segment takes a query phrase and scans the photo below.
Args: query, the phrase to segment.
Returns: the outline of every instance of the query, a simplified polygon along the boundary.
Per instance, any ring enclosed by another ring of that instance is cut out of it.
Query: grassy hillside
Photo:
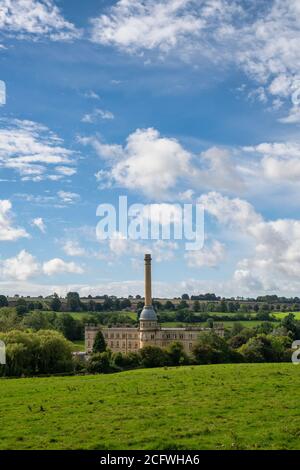
[[[267,449],[300,449],[300,368],[291,364],[246,364],[242,365],[219,365],[131,371],[119,374],[77,377],[0,380],[1,403],[0,408],[0,449]]]

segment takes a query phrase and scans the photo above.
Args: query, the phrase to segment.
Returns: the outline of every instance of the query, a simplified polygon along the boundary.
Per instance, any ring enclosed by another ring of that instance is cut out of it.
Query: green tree
[[[55,329],[62,333],[65,337],[71,341],[81,339],[83,336],[83,324],[79,320],[75,320],[70,314],[65,313],[59,314],[55,320],[54,325]]]
[[[101,330],[99,330],[96,335],[93,347],[93,353],[101,353],[105,351],[106,351],[106,345],[105,340],[103,334]]]
[[[197,300],[195,300],[193,306],[194,313],[195,312],[200,312],[200,302]]]
[[[170,361],[170,365],[176,366],[180,365],[187,364],[189,363],[189,359],[185,352],[184,353],[184,348],[182,344],[178,342],[174,342],[168,347],[167,351]]]
[[[175,308],[174,304],[169,300],[167,300],[164,305],[164,309],[167,310],[174,310]]]
[[[167,354],[166,351],[161,349],[161,348],[154,346],[146,346],[140,350],[141,362],[142,366],[146,368],[162,367],[169,364],[169,359]]]
[[[0,333],[0,339],[4,341],[6,345],[6,364],[2,371],[3,375],[8,376],[12,376],[31,375],[49,373],[68,372],[73,370],[72,355],[72,348],[70,343],[59,333],[55,331],[42,330],[36,333],[28,331],[23,331],[13,330],[6,333]]]
[[[77,292],[69,292],[67,295],[67,307],[68,311],[74,311],[74,312],[83,310],[82,309],[82,306],[79,295]]]
[[[4,307],[8,307],[9,304],[8,301],[7,297],[3,295],[0,295],[0,308]]]
[[[193,354],[197,363],[200,364],[228,363],[233,362],[241,362],[241,356],[237,352],[233,351],[224,339],[217,335],[213,332],[208,332],[206,333],[201,333],[199,337],[198,342],[193,349]]]
[[[110,354],[106,351],[101,353],[92,354],[88,361],[87,368],[87,370],[91,373],[108,373],[112,371],[111,359]]]
[[[24,315],[29,311],[28,306],[25,300],[21,298],[17,300],[16,307],[16,311],[19,316],[23,316]]]
[[[62,305],[61,301],[56,293],[55,293],[53,298],[50,302],[50,306],[51,310],[56,311],[54,312],[59,312],[61,309],[61,305]]]
[[[51,325],[45,313],[38,311],[34,311],[29,314],[25,315],[23,319],[23,324],[26,328],[30,328],[36,331],[43,329],[50,329]]]
[[[243,345],[239,348],[239,352],[244,356],[245,362],[254,362],[252,363],[261,362],[276,362],[281,361],[284,353],[283,348],[280,352],[278,337],[274,336],[273,338],[262,334],[257,336],[250,338],[247,343]]]

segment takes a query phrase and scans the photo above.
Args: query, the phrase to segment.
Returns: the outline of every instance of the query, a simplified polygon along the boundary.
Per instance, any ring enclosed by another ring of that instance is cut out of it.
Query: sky
[[[143,254],[150,251],[153,258],[154,295],[159,297],[214,292],[219,296],[300,295],[300,137],[300,2],[296,0],[84,0],[0,0],[0,294],[45,295],[76,290],[82,295],[134,295],[143,293]],[[196,251],[187,251],[183,240],[126,240],[117,228],[112,239],[100,240],[96,234],[98,204],[113,204],[117,209],[119,196],[127,196],[129,204],[154,205],[166,215],[172,204],[200,204],[205,214],[204,247]]]

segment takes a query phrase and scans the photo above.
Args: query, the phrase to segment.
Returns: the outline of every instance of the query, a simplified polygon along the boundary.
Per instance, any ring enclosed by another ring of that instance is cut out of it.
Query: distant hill
[[[0,408],[0,449],[6,449],[162,449],[166,450],[187,449],[300,449],[299,431],[300,369],[292,364],[241,364],[237,365],[219,365],[139,370],[110,375],[0,380],[1,403]]]

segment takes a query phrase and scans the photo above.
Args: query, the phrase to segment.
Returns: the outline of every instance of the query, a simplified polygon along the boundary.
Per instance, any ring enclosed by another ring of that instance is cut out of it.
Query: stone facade
[[[140,321],[140,328],[113,327],[109,328],[92,325],[87,325],[85,329],[85,343],[86,353],[89,354],[92,352],[94,341],[97,333],[101,328],[107,347],[114,352],[120,352],[126,354],[129,352],[135,352],[144,347],[149,345],[163,348],[167,348],[172,342],[179,342],[183,344],[184,349],[187,354],[191,354],[192,350],[198,339],[201,332],[212,330],[209,328],[198,328],[194,327],[178,328],[166,328],[162,327],[156,322],[148,322],[152,325],[145,325],[146,322]],[[224,332],[222,328],[214,330],[216,333],[223,337]]]

